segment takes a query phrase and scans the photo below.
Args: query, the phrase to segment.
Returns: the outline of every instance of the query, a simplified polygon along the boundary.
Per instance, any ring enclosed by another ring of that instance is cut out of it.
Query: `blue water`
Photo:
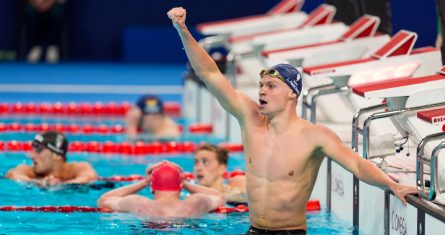
[[[218,214],[208,214],[202,218],[171,222],[161,221],[149,222],[126,213],[80,213],[16,212],[0,212],[0,234],[35,234],[44,233],[67,234],[203,234],[243,234],[249,226],[248,213]],[[81,185],[59,186],[48,188],[41,188],[29,183],[22,183],[0,178],[0,206],[12,205],[19,206],[60,206],[67,205],[96,207],[96,201],[102,193],[114,188],[129,184],[128,182],[110,183],[98,181],[90,185]],[[172,161],[182,166],[185,171],[191,172],[193,167],[193,155],[189,154],[167,155],[157,155],[145,157],[134,157],[114,155],[78,153],[68,155],[68,161],[87,161],[91,163],[100,176],[106,177],[116,175],[144,174],[146,166],[164,159]],[[322,211],[308,214],[308,234],[351,234],[352,228],[328,212]],[[0,175],[6,174],[7,170],[19,164],[32,164],[26,153],[0,153]],[[245,170],[243,154],[230,154],[228,170],[232,171],[236,169]],[[149,190],[142,190],[140,194],[151,197]],[[188,195],[183,191],[182,197]]]
[[[247,230],[249,226],[249,222],[248,213],[214,214],[209,214],[202,218],[196,219],[189,219],[174,221],[147,221],[126,213],[71,213],[67,214],[63,213],[19,212],[0,212],[0,232],[8,234],[117,234],[185,234],[189,235],[204,234],[244,234]],[[308,234],[330,234],[335,235],[352,234],[352,229],[347,227],[334,216],[324,211],[314,213],[308,213],[307,217],[308,223]]]

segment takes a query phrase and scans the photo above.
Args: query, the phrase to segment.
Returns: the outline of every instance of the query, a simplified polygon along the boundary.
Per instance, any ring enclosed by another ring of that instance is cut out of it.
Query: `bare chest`
[[[264,135],[257,135],[247,144],[246,155],[246,165],[249,173],[261,178],[266,178],[270,180],[277,179],[284,177],[289,177],[299,174],[303,171],[306,164],[311,158],[313,150],[309,142],[300,136],[290,135],[274,138],[270,138],[270,136]]]

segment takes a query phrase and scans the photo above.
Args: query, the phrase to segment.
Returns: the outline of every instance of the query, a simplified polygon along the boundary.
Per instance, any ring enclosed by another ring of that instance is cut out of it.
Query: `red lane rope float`
[[[40,132],[44,131],[53,130],[72,134],[76,133],[83,134],[121,134],[126,132],[126,130],[123,126],[119,124],[113,125],[104,125],[102,124],[98,125],[84,124],[86,125],[68,124],[51,124],[43,123],[39,124],[29,123],[25,124],[15,123],[6,124],[4,123],[0,123],[0,132]]]
[[[227,149],[230,152],[243,152],[244,150],[243,146],[242,144],[234,143],[221,143],[220,142],[219,147]]]
[[[106,177],[99,177],[98,180],[106,181],[111,182],[127,182],[143,180],[145,177],[141,175],[134,175],[124,176],[114,175],[116,176]]]
[[[121,134],[127,132],[124,126],[119,124],[111,125],[106,125],[102,124],[98,125],[86,124],[82,125],[74,124],[54,124],[42,123],[38,124],[30,123],[23,124],[15,122],[13,123],[0,123],[0,132],[39,132],[51,130],[74,134],[76,133],[83,134]],[[189,132],[193,134],[212,134],[213,128],[211,124],[192,123],[188,128]],[[181,132],[183,131],[184,127],[180,125],[177,125]]]
[[[53,103],[24,103],[18,102],[16,103],[0,103],[0,114],[5,114],[9,113],[25,115],[39,115],[43,114],[48,115],[84,115],[107,116],[111,115],[115,116],[124,115],[133,105],[129,102],[116,103],[114,102],[104,103],[100,102],[90,103],[82,102],[84,103],[74,103],[76,102],[64,103],[59,102]],[[179,103],[173,102],[164,102],[164,109],[166,114],[174,116],[179,116],[181,112],[181,107]]]
[[[53,103],[24,103],[19,102],[15,103],[4,103],[0,104],[0,113],[9,113],[25,115],[34,115],[39,114],[52,115],[56,114],[59,115],[63,114],[64,115],[124,115],[132,106],[132,104],[128,102],[116,103],[113,102],[105,103],[100,102],[90,103],[85,102],[81,103],[69,102],[71,103],[63,103],[59,102]]]
[[[0,211],[7,211],[11,212],[12,211],[35,212],[59,212],[63,213],[86,212],[90,212],[111,213],[108,209],[84,206],[0,206]],[[213,211],[213,213],[219,213],[226,214],[236,212],[248,212],[249,210],[247,206],[243,205],[239,205],[236,207],[220,207]]]
[[[195,124],[191,124],[188,128],[190,133],[197,134],[212,134],[213,130],[213,128],[212,124],[208,124],[196,123]]]
[[[98,180],[114,182],[126,182],[143,180],[145,177],[141,175],[133,174],[134,175],[123,176],[119,175],[115,175],[108,177],[99,177]],[[241,175],[245,175],[245,172],[244,172],[240,170],[235,170],[233,171],[224,173],[224,178],[232,178]],[[183,178],[187,180],[191,180],[195,178],[194,177],[193,173],[189,172],[183,172],[182,174]]]
[[[38,212],[60,212],[64,213],[83,212],[107,212],[106,210],[99,208],[84,206],[0,206],[0,211],[17,211]]]
[[[319,200],[313,199],[314,200],[309,200],[306,206],[306,211],[320,211],[321,208]]]
[[[217,213],[226,214],[236,212],[244,213],[245,212],[249,212],[249,208],[245,205],[238,205],[235,207],[219,207],[213,211],[213,213]]]
[[[69,152],[82,152],[97,153],[120,154],[133,155],[156,154],[181,153],[190,153],[194,152],[196,147],[193,142],[178,142],[174,141],[164,142],[151,142],[147,143],[141,142],[132,143],[126,142],[117,143],[109,141],[103,142],[90,141],[90,142],[73,141],[69,145]],[[21,142],[13,140],[4,142],[0,141],[0,151],[9,151],[13,152],[22,151],[28,151],[32,150],[31,141]],[[227,149],[230,151],[239,151],[239,147],[232,147]],[[238,146],[238,144],[234,145],[232,146]]]

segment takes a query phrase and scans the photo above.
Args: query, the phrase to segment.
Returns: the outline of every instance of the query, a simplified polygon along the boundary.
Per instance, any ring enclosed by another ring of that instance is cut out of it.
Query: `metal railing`
[[[307,114],[306,109],[310,109],[310,117],[309,121],[315,124],[316,122],[316,117],[317,99],[322,96],[334,94],[344,92],[349,92],[350,90],[348,86],[337,87],[336,88],[334,84],[326,84],[328,85],[323,85],[315,87],[312,88],[312,90],[308,90],[307,95],[303,97],[302,113],[302,117],[307,120]],[[317,92],[311,96],[311,102],[309,103],[307,102],[309,94],[309,92],[312,92],[315,91]],[[324,88],[328,88],[330,89],[322,89]]]
[[[442,103],[438,103],[420,106],[402,109],[385,112],[383,112],[375,113],[371,115],[364,121],[363,128],[363,158],[368,159],[370,159],[369,152],[370,147],[369,149],[370,142],[369,144],[370,134],[370,127],[371,123],[375,120],[386,118],[417,111],[420,111],[436,107],[445,106],[445,102],[440,102]]]
[[[388,107],[387,103],[384,103],[376,105],[367,107],[359,109],[359,111],[355,113],[353,117],[352,124],[352,131],[351,146],[353,150],[357,153],[358,153],[358,135],[363,133],[363,128],[362,130],[359,126],[359,120],[361,116],[367,113],[368,113],[379,110],[380,109],[384,109]]]
[[[437,133],[429,135],[422,139],[417,148],[416,163],[416,182],[419,193],[421,197],[431,201],[435,199],[436,195],[436,190],[438,187],[438,178],[437,174],[438,170],[437,159],[439,153],[441,149],[445,148],[445,141],[436,146],[432,152],[431,159],[427,159],[424,155],[424,150],[427,143],[431,141],[445,138],[445,132],[440,132],[442,133]],[[424,180],[424,164],[430,165],[430,181],[429,190],[428,190]]]
[[[307,113],[307,109],[311,109],[311,104],[308,100],[308,98],[313,92],[326,89],[331,89],[335,87],[336,86],[332,83],[333,84],[327,84],[318,86],[310,87],[309,89],[305,90],[303,90],[302,95],[302,102],[301,117],[306,120],[308,120]]]

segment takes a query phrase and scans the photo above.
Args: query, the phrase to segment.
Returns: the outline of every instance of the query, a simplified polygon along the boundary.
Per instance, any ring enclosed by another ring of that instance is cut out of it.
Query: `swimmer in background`
[[[246,178],[244,174],[232,174],[230,178],[225,183],[224,175],[227,170],[227,164],[229,156],[227,150],[211,144],[205,144],[197,148],[195,152],[193,173],[197,184],[217,190],[223,194],[227,202],[232,203],[247,203],[246,186]]]
[[[177,165],[171,162],[163,161],[155,165],[148,167],[146,171],[146,178],[139,182],[110,191],[102,195],[98,200],[98,206],[106,210],[117,212],[129,212],[141,217],[164,218],[180,218],[199,217],[220,207],[225,205],[224,199],[221,193],[213,189],[192,184],[183,181],[182,175],[182,169]],[[154,197],[153,199],[137,194],[141,190],[150,186]],[[180,198],[180,194],[182,187],[193,194],[182,200]]]
[[[40,134],[37,134],[32,142],[32,150],[30,156],[33,162],[32,166],[22,164],[8,171],[6,177],[13,180],[31,182],[44,186],[60,184],[79,184],[88,183],[97,180],[97,174],[90,164],[86,162],[76,162],[68,163],[66,156],[68,148],[68,141],[62,133],[54,131],[47,131]]]
[[[163,108],[163,103],[157,96],[149,95],[144,95],[137,100],[136,106],[129,110],[126,115],[127,129],[127,135],[129,139],[134,140],[167,139],[178,138],[181,134],[179,127],[172,118],[166,115]],[[140,129],[142,133],[138,133]]]

